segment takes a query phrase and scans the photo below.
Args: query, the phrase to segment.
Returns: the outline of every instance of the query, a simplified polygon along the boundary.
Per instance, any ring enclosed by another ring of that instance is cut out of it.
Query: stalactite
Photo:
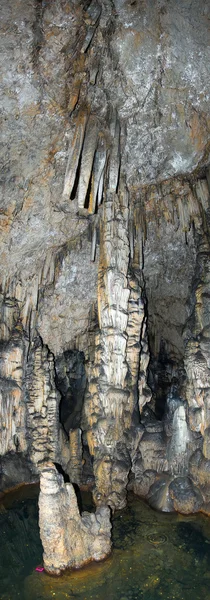
[[[101,12],[101,7],[97,0],[92,0],[86,11],[86,17],[85,21],[92,24],[93,26],[97,22],[100,16]]]
[[[198,200],[200,201],[204,211],[207,211],[209,207],[209,194],[208,185],[206,179],[199,179],[195,187]]]
[[[79,177],[78,190],[78,205],[79,209],[83,209],[85,207],[85,203],[89,185],[92,172],[93,162],[97,146],[98,130],[97,124],[94,117],[90,117],[87,124],[82,152],[81,165]]]
[[[139,256],[139,267],[141,271],[144,267],[144,256],[143,241],[143,237],[141,229],[139,227],[138,232],[138,238]]]
[[[50,268],[52,257],[52,253],[50,248],[47,252],[46,257],[43,268],[41,276],[41,281],[39,282],[43,285],[45,285],[47,282],[48,278],[48,274],[50,270]]]
[[[132,261],[134,257],[134,225],[132,216],[130,216],[129,221],[129,239],[130,253],[130,257]]]
[[[206,176],[208,187],[209,193],[210,195],[210,166],[208,166],[206,170]]]
[[[177,200],[177,204],[179,217],[180,223],[181,226],[183,231],[186,232],[189,230],[189,219],[188,206],[186,203],[185,199],[182,197],[178,197]]]
[[[78,103],[80,92],[81,87],[82,79],[81,77],[75,77],[70,92],[70,97],[68,103],[68,109],[69,115],[70,117],[73,112]]]
[[[194,219],[194,218],[199,216],[200,214],[199,202],[198,201],[195,195],[190,189],[187,197],[188,205],[188,210],[190,219]]]
[[[15,298],[19,301],[17,302],[22,302],[24,300],[24,296],[25,292],[23,285],[21,281],[17,281],[16,283],[15,292]]]
[[[24,329],[28,330],[29,324],[29,320],[31,308],[31,300],[29,295],[27,295],[25,302],[23,306],[21,316]]]
[[[31,304],[34,310],[36,311],[37,309],[39,292],[39,288],[38,277],[36,276],[35,275],[32,286],[31,287],[30,293],[31,297]]]
[[[81,53],[84,54],[88,49],[90,45],[93,38],[95,32],[97,28],[96,26],[92,26],[90,25],[87,29],[86,36],[81,48]]]
[[[105,166],[106,162],[106,153],[105,140],[99,135],[98,146],[95,154],[92,173],[91,184],[90,198],[89,202],[88,211],[91,214],[95,214],[96,208],[97,194],[99,197],[99,186],[101,181]],[[102,191],[103,194],[103,188]],[[101,197],[101,191],[100,194]]]
[[[55,256],[51,255],[51,260],[49,274],[49,278],[48,283],[50,284],[54,283],[55,273],[55,262],[54,257]]]
[[[103,169],[100,179],[98,189],[98,206],[99,208],[102,203],[103,198],[104,184],[104,177],[105,169]]]
[[[82,466],[82,432],[80,428],[75,429],[71,429],[69,432],[70,459],[70,478],[71,482],[76,483],[79,485],[81,484]]]
[[[96,251],[96,247],[97,233],[96,227],[94,224],[92,235],[91,252],[91,261],[93,261],[94,263]]]
[[[166,194],[162,196],[162,209],[165,220],[168,223],[174,223],[174,199],[172,194],[170,193],[164,193]],[[165,192],[164,188],[163,190],[162,188],[163,193]]]
[[[79,162],[82,149],[85,132],[87,120],[87,112],[80,111],[75,127],[76,127],[74,137],[69,149],[69,155],[66,170],[64,183],[63,196],[64,199],[69,199],[71,195],[74,185],[76,177]]]
[[[90,4],[86,11],[85,20],[87,28],[86,35],[83,43],[81,48],[81,52],[82,54],[86,53],[89,48],[90,45],[97,28],[99,23],[99,20],[101,12],[101,7],[97,0],[93,0]]]
[[[120,125],[117,119],[115,126],[114,132],[112,149],[110,155],[109,177],[108,184],[109,190],[114,193],[117,192],[119,178],[120,164]]]

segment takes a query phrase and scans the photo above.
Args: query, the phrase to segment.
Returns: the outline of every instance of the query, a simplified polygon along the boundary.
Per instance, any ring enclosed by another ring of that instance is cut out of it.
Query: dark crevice
[[[90,200],[91,188],[92,176],[92,172],[90,178],[87,191],[85,201],[84,208],[87,209],[89,208]]]
[[[81,515],[82,511],[82,497],[79,486],[75,483],[71,482],[74,488],[74,490],[76,494],[78,506]],[[56,462],[52,463],[54,464],[58,472],[59,473],[63,476],[64,482],[65,483],[70,483],[70,479],[68,475],[64,470],[60,464]]]
[[[37,67],[39,57],[39,53],[41,48],[44,41],[44,37],[42,28],[43,6],[43,0],[35,0],[35,20],[33,26],[33,45],[32,58],[33,64]]]
[[[52,463],[54,464],[58,472],[58,473],[62,475],[65,483],[69,483],[70,481],[70,479],[68,475],[64,470],[60,464],[56,462]]]
[[[70,198],[72,200],[74,200],[75,199],[78,187],[80,174],[81,166],[82,155],[82,151],[81,151],[76,172],[75,180],[74,183]]]
[[[181,390],[185,380],[185,373],[182,359],[178,361],[173,360],[167,350],[163,339],[161,341],[158,356],[152,355],[149,366],[148,379],[148,383],[153,393],[155,404],[155,412],[157,419],[162,420],[164,416],[169,395],[173,394],[173,396],[180,396]]]
[[[59,410],[60,416],[59,414],[60,422],[68,436],[70,429],[80,428],[81,424],[81,420],[86,384],[85,361],[84,353],[76,350],[70,350],[65,352],[55,360],[55,384],[61,395],[61,398]]]

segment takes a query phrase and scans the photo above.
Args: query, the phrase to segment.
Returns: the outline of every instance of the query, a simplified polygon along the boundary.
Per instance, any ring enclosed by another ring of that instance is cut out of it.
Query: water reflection
[[[65,598],[83,600],[173,600],[210,600],[210,519],[202,515],[183,516],[157,513],[140,500],[130,497],[126,511],[116,513],[113,520],[113,551],[109,558],[100,564],[92,564],[79,571],[69,572],[58,578],[48,576],[46,573],[37,573],[34,568],[43,561],[37,521],[37,488],[29,485],[12,496],[8,495],[0,507],[0,525],[1,529],[0,548],[0,600],[61,600]],[[89,501],[86,496],[86,509]]]

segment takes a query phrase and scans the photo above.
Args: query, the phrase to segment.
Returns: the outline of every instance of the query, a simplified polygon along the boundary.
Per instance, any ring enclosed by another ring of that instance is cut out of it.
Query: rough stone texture
[[[2,117],[3,191],[0,209],[1,244],[0,405],[2,488],[9,483],[16,464],[20,478],[36,476],[48,459],[60,465],[73,481],[94,486],[94,502],[122,508],[125,504],[127,485],[162,510],[203,510],[210,502],[210,481],[208,475],[210,452],[209,361],[209,219],[210,65],[209,2],[195,0],[128,2],[124,0],[81,2],[70,0],[43,2],[2,0]],[[73,365],[72,352],[77,358]]]
[[[50,573],[58,575],[63,570],[69,567],[77,568],[92,560],[99,561],[103,559],[110,553],[111,547],[111,535],[110,512],[109,508],[105,506],[97,508],[96,513],[91,513],[85,512],[80,515],[76,494],[71,483],[64,484],[62,475],[58,474],[52,463],[48,463],[42,471],[40,481],[39,510],[39,517],[40,535],[44,550],[43,558],[45,570]]]
[[[201,508],[203,503],[203,499],[201,494],[198,489],[195,488],[190,478],[179,477],[172,482],[169,487],[170,495],[173,501],[174,507],[176,511],[186,514],[197,512]]]
[[[198,5],[197,0],[173,3],[173,0],[156,2],[152,0],[135,4],[122,0],[116,0],[113,5],[117,13],[116,26],[111,41],[110,53],[106,64],[116,61],[118,67],[114,86],[112,86],[113,68],[105,70],[104,78],[106,86],[110,85],[109,96],[111,104],[116,103],[119,115],[126,127],[126,140],[123,161],[130,182],[139,177],[141,181],[162,180],[170,176],[191,171],[203,157],[205,146],[209,141],[209,84],[206,80],[206,66],[209,61],[209,5],[205,0]],[[137,130],[141,135],[136,135]]]

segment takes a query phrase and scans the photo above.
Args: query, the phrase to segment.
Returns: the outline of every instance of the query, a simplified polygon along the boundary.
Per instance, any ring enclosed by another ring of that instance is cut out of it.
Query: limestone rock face
[[[40,481],[39,512],[39,521],[41,541],[44,549],[44,553],[43,557],[45,570],[52,574],[59,574],[62,570],[72,567],[77,568],[92,560],[100,561],[108,555],[111,549],[111,535],[110,512],[109,508],[105,506],[96,509],[96,513],[91,513],[85,512],[80,515],[78,507],[76,494],[71,483],[64,484],[63,477],[56,470],[53,464],[49,463],[42,471]]]

